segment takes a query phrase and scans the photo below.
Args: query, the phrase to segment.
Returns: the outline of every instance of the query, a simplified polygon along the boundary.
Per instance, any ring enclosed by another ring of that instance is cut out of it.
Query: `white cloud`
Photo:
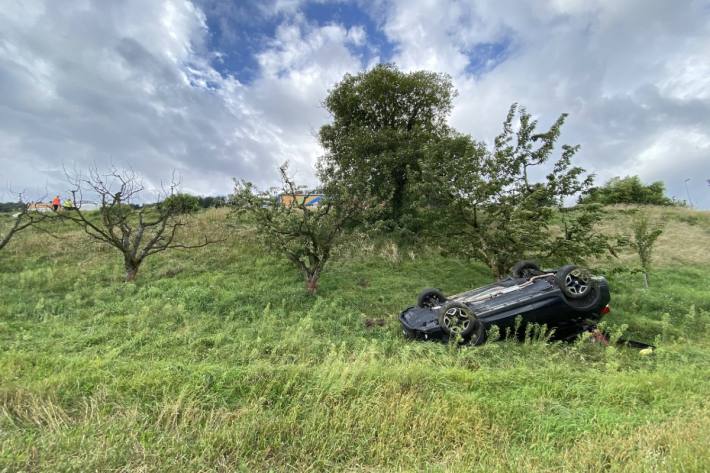
[[[658,134],[652,142],[631,161],[617,168],[617,174],[637,174],[644,180],[655,180],[659,179],[676,182],[682,184],[673,188],[672,196],[681,200],[689,200],[695,204],[703,202],[703,191],[707,192],[707,171],[710,166],[710,138],[707,133],[688,129],[670,129]],[[698,173],[694,170],[706,170],[706,174]],[[684,185],[687,179],[688,190]]]
[[[186,190],[203,193],[227,193],[232,177],[247,178],[262,185],[274,182],[276,165],[290,159],[301,178],[313,183],[312,164],[321,152],[314,134],[329,117],[321,105],[328,91],[346,72],[359,72],[365,65],[357,51],[367,51],[368,68],[382,57],[410,70],[422,68],[451,74],[460,93],[451,119],[452,125],[479,138],[491,139],[498,131],[510,103],[519,101],[538,117],[542,127],[551,123],[561,111],[571,113],[561,138],[568,143],[581,143],[580,161],[603,180],[617,174],[637,173],[647,180],[665,179],[671,195],[684,196],[684,179],[691,175],[690,190],[696,203],[710,209],[708,142],[710,138],[710,2],[698,0],[679,3],[660,0],[550,0],[532,3],[515,0],[398,0],[361,3],[394,46],[393,59],[377,49],[372,32],[361,25],[332,22],[319,26],[304,16],[303,0],[272,0],[257,3],[255,21],[277,21],[277,29],[256,51],[256,76],[247,84],[214,69],[212,61],[231,56],[229,50],[213,51],[206,15],[189,0],[101,2],[7,1],[0,12],[0,186],[64,188],[62,165],[85,167],[91,163],[131,165],[154,184],[175,169],[182,173]],[[218,20],[225,36],[236,42],[241,36],[230,30],[229,16],[239,14],[241,5],[216,3],[206,12],[224,12]]]
[[[387,11],[384,30],[398,45],[395,61],[410,69],[426,68],[450,73],[460,93],[454,108],[452,123],[458,129],[489,140],[499,132],[501,123],[510,104],[518,101],[538,117],[542,126],[549,125],[562,111],[570,114],[561,139],[583,145],[579,156],[583,165],[604,180],[618,174],[639,174],[647,180],[664,180],[671,194],[682,197],[685,193],[682,175],[698,175],[694,182],[695,202],[710,209],[710,192],[703,181],[710,177],[710,157],[704,144],[710,136],[710,63],[706,52],[710,49],[710,3],[698,1],[683,2],[683,8],[675,2],[638,0],[621,2],[611,0],[526,2],[507,0],[444,3],[427,0],[393,1]],[[475,44],[506,42],[510,45],[503,62],[478,76],[467,71],[469,52]]]
[[[366,43],[367,37],[365,29],[362,25],[357,25],[359,26],[354,26],[350,28],[347,32],[347,40],[354,45],[358,46],[362,46]]]
[[[362,33],[336,25],[318,27],[297,16],[279,27],[276,35],[259,56],[261,75],[248,86],[211,68],[206,43],[207,28],[204,14],[189,1],[173,0],[154,2],[133,1],[103,4],[90,2],[70,4],[36,1],[11,3],[0,18],[0,85],[4,93],[0,100],[0,185],[34,189],[36,194],[66,188],[62,166],[84,168],[95,162],[101,168],[109,165],[130,166],[143,175],[153,189],[175,169],[181,174],[186,190],[202,193],[224,193],[230,190],[232,177],[251,179],[263,185],[274,181],[277,165],[286,160],[294,161],[299,176],[313,183],[312,162],[321,152],[313,133],[328,117],[320,105],[329,87],[346,72],[360,68],[360,63],[348,50],[345,43],[358,41]]]
[[[349,50],[346,45],[350,40],[350,32],[342,26],[332,25],[317,27],[309,24],[299,17],[296,22],[283,24],[278,28],[274,39],[267,49],[258,57],[263,75],[248,88],[249,97],[243,97],[245,103],[279,132],[280,140],[267,143],[277,147],[269,151],[281,161],[288,160],[293,162],[292,170],[299,171],[299,177],[313,184],[314,180],[312,166],[322,151],[315,137],[317,131],[328,119],[327,112],[321,105],[330,87],[342,78],[345,73],[358,70],[362,67],[361,63]]]

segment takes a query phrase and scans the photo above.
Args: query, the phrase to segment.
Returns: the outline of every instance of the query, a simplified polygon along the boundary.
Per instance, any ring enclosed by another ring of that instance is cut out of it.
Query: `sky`
[[[150,195],[177,171],[184,191],[202,195],[223,195],[232,191],[233,178],[249,180],[260,186],[276,185],[278,165],[288,160],[297,180],[314,186],[314,163],[323,152],[317,141],[317,130],[330,119],[321,102],[344,74],[364,71],[381,62],[394,63],[406,72],[423,69],[449,74],[458,92],[449,124],[489,144],[499,131],[510,103],[519,102],[546,128],[563,112],[569,114],[560,142],[582,145],[576,159],[602,183],[613,176],[638,175],[647,182],[663,180],[670,195],[710,210],[710,0],[475,0],[376,0],[372,1],[242,0],[0,0],[0,200],[11,200],[19,189],[36,196],[67,191],[66,170],[129,168],[140,174]]]

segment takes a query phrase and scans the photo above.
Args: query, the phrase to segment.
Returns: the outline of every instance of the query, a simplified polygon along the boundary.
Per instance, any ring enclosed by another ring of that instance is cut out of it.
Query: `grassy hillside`
[[[396,317],[424,286],[435,286],[452,293],[490,281],[489,272],[479,265],[441,256],[434,249],[401,250],[392,245],[360,241],[343,250],[326,272],[317,298],[306,297],[300,276],[281,259],[263,254],[248,229],[232,229],[234,236],[225,244],[191,252],[163,253],[147,261],[136,283],[121,283],[122,269],[117,255],[90,242],[77,232],[66,228],[58,241],[38,232],[21,235],[0,254],[0,471],[639,471],[708,471],[710,467],[710,258],[710,214],[680,209],[651,209],[669,224],[660,242],[652,289],[641,289],[641,277],[618,269],[634,261],[632,256],[596,263],[611,279],[613,309],[606,322],[612,331],[659,344],[653,355],[643,356],[637,351],[582,342],[575,345],[503,342],[459,349],[440,344],[408,342],[401,338]],[[194,223],[215,232],[223,215],[212,211],[200,214]],[[627,209],[616,208],[607,223],[610,231],[625,231]],[[366,320],[384,320],[383,326],[367,324]]]

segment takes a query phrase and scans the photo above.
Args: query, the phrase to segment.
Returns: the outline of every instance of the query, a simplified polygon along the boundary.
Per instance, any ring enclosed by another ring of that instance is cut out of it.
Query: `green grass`
[[[424,249],[412,252],[360,243],[337,258],[324,275],[318,297],[307,297],[300,276],[281,259],[264,254],[245,229],[226,244],[191,252],[164,253],[146,261],[135,284],[122,284],[120,258],[66,228],[59,241],[37,233],[22,234],[0,254],[0,471],[672,471],[708,471],[710,435],[710,270],[688,262],[659,266],[652,276],[652,289],[642,290],[640,276],[607,269],[612,287],[612,312],[605,321],[611,331],[659,344],[649,357],[634,350],[581,342],[575,345],[502,341],[475,348],[405,341],[400,335],[396,314],[424,287],[435,286],[450,294],[491,280],[485,268]],[[220,215],[199,216],[203,225],[213,225]],[[383,319],[386,325],[366,328],[366,319]],[[704,223],[708,214],[690,216]]]

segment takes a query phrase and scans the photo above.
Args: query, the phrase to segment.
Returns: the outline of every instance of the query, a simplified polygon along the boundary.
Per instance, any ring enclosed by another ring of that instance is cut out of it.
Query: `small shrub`
[[[197,212],[200,208],[200,201],[197,197],[184,193],[177,193],[167,197],[164,201],[159,204],[159,207],[176,215],[190,214]]]
[[[319,205],[309,205],[309,198],[313,193],[309,194],[302,186],[298,186],[287,174],[288,167],[286,162],[280,168],[282,187],[260,192],[255,190],[253,184],[244,181],[236,183],[235,192],[232,197],[232,204],[238,214],[245,214],[253,220],[266,248],[287,257],[301,272],[305,280],[307,292],[312,295],[316,294],[321,274],[332,255],[334,248],[340,243],[343,232],[359,211],[360,203],[351,198],[342,199],[334,196],[322,196]]]
[[[644,282],[644,286],[649,288],[649,274],[651,269],[653,248],[658,238],[662,233],[663,229],[662,225],[651,223],[648,217],[645,213],[640,213],[633,219],[632,226],[633,234],[629,239],[629,244],[638,254],[643,272]]]

